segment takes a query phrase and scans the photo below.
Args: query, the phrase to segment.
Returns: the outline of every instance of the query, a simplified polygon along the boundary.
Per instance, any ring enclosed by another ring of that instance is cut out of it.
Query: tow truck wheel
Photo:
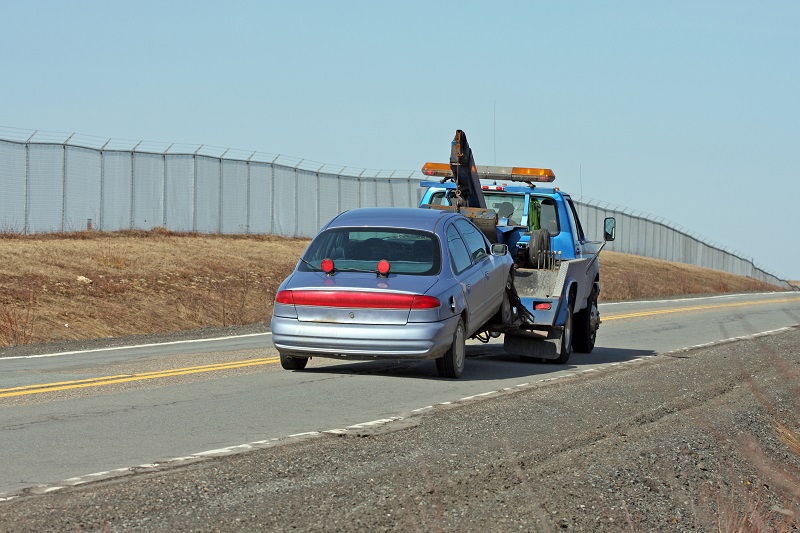
[[[437,370],[440,377],[449,378],[459,378],[463,374],[465,358],[465,329],[463,319],[459,319],[451,346],[443,356],[436,359]]]
[[[576,352],[583,353],[591,353],[595,345],[597,330],[599,323],[599,313],[597,305],[598,296],[595,288],[593,288],[585,309],[579,312],[575,316],[575,327],[574,348]]]
[[[282,368],[288,370],[303,370],[306,366],[309,358],[293,357],[285,355],[282,352],[280,355],[280,360]]]
[[[547,230],[541,229],[532,231],[531,230],[529,244],[527,251],[527,261],[529,268],[538,269],[549,268],[550,250],[550,236]]]
[[[567,315],[562,334],[561,343],[561,350],[558,358],[547,361],[553,364],[566,364],[570,357],[572,350],[573,326],[573,316],[572,307],[571,305],[567,307]]]
[[[509,274],[506,283],[501,306],[493,318],[492,322],[496,324],[505,325],[511,324],[514,320],[510,294],[513,290],[513,269]]]

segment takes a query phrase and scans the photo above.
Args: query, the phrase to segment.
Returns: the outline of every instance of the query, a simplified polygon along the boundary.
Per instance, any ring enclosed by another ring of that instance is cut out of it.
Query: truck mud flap
[[[539,335],[522,332],[509,332],[504,335],[504,349],[507,353],[518,356],[551,360],[557,359],[560,355],[561,351],[562,337],[561,328],[552,328],[546,337]]]

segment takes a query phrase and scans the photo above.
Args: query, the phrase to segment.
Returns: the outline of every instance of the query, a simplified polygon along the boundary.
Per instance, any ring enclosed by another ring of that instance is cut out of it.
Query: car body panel
[[[423,359],[441,357],[451,344],[459,318],[465,316],[468,334],[475,333],[494,315],[502,303],[506,280],[514,266],[510,255],[492,255],[489,242],[480,234],[486,254],[476,259],[461,273],[454,273],[449,250],[443,245],[447,228],[458,222],[462,232],[476,227],[460,214],[412,208],[362,208],[345,212],[328,223],[312,241],[293,273],[281,285],[278,291],[301,291],[312,298],[317,295],[310,291],[332,291],[334,298],[341,291],[370,299],[370,307],[348,306],[346,297],[338,306],[310,304],[275,303],[272,322],[273,342],[281,354],[296,357],[326,356],[370,359],[380,357]],[[382,308],[382,301],[398,295],[421,295],[438,299],[439,305],[431,308]],[[383,238],[390,246],[371,252],[373,256],[360,259],[347,258],[347,244],[363,245],[368,238]],[[336,265],[352,265],[359,261],[362,268],[376,268],[377,258],[386,254],[392,267],[387,275],[379,275],[376,270],[365,272],[338,271]],[[427,251],[435,259],[410,257],[411,240],[435,244],[436,249]],[[333,259],[334,269],[330,274],[319,271],[322,257],[328,253],[342,253],[342,258]],[[433,275],[424,269],[429,267],[437,272]]]

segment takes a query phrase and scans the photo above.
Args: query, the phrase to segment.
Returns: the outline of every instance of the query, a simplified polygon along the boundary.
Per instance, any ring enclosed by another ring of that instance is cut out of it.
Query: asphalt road
[[[433,362],[343,362],[315,358],[304,373],[282,371],[267,333],[224,339],[172,343],[0,359],[0,449],[4,450],[0,473],[0,498],[6,499],[25,491],[40,492],[163,463],[174,463],[262,446],[309,432],[328,431],[388,419],[447,402],[700,345],[800,324],[800,294],[778,293],[600,305],[604,320],[593,355],[574,354],[568,365],[527,364],[502,352],[502,344],[470,344],[465,375],[461,380],[438,379]]]

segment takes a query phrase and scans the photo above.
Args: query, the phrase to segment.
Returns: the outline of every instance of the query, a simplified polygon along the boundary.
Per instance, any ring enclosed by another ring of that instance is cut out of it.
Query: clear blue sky
[[[604,201],[665,218],[716,243],[755,258],[755,263],[781,277],[800,280],[800,2],[793,0],[546,2],[355,1],[237,2],[1,1],[0,126],[86,134],[99,137],[202,144],[288,155],[333,164],[379,169],[417,170],[425,160],[445,160],[455,129],[466,130],[478,163],[553,167],[558,185],[576,195]]]

